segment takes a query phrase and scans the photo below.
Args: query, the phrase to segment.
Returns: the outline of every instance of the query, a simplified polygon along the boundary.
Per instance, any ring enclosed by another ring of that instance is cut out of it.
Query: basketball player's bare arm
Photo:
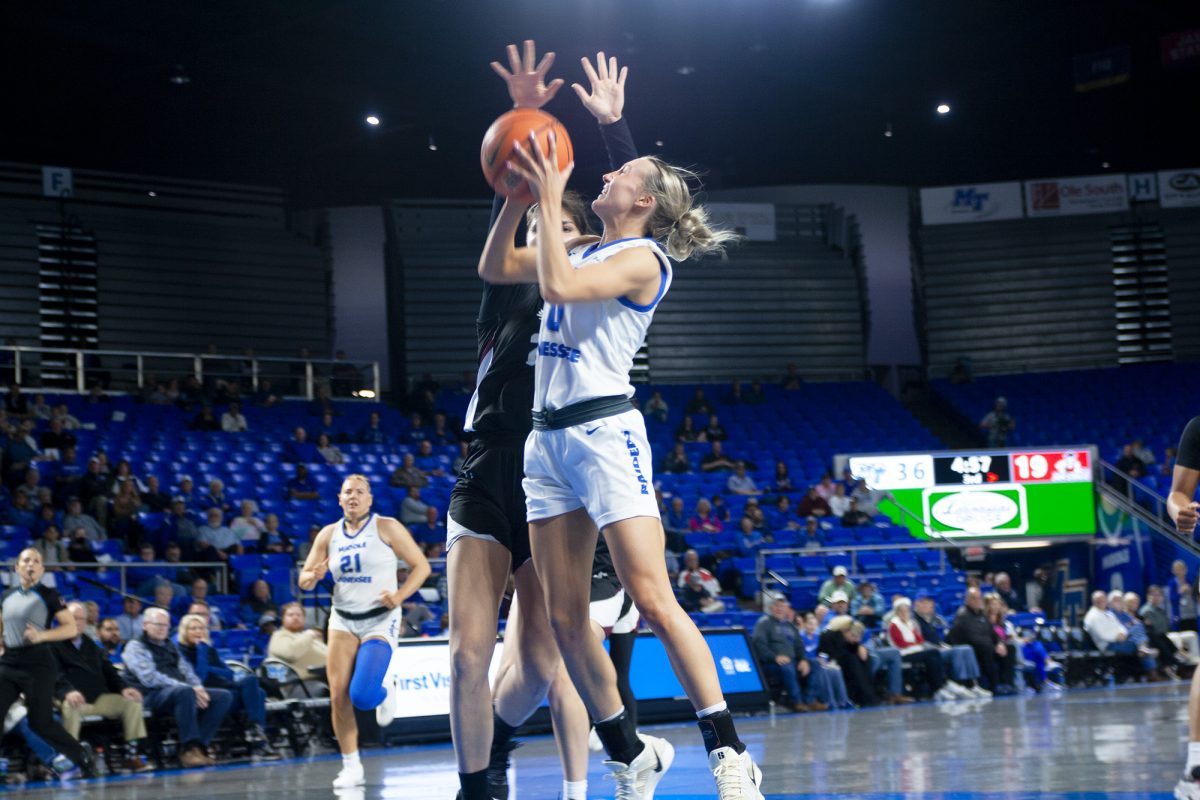
[[[329,561],[328,552],[329,542],[334,529],[334,525],[326,525],[318,534],[302,568],[297,581],[300,590],[309,591],[327,575]]]
[[[1171,490],[1167,500],[1168,513],[1174,522],[1179,533],[1190,535],[1195,532],[1200,505],[1194,499],[1200,475],[1200,470],[1175,465],[1173,472],[1173,478]]]
[[[405,526],[396,519],[382,516],[378,521],[379,538],[392,549],[398,559],[405,561],[409,567],[409,575],[402,585],[393,593],[381,592],[379,599],[381,604],[388,608],[395,608],[415,593],[424,583],[431,573],[431,568],[424,554]]]

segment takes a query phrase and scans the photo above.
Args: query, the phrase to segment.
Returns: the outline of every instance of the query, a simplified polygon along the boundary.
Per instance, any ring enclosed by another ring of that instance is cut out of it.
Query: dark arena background
[[[265,723],[235,704],[205,750],[192,749],[169,705],[144,712],[145,735],[130,743],[121,721],[84,713],[78,736],[96,764],[84,770],[34,733],[22,705],[4,723],[0,790],[32,797],[453,798],[460,786],[448,722],[450,666],[445,544],[448,501],[472,434],[464,433],[479,366],[475,325],[493,195],[478,166],[483,131],[513,104],[490,64],[527,38],[558,57],[546,76],[567,82],[545,108],[567,126],[577,157],[569,185],[591,201],[611,167],[596,122],[571,88],[600,50],[628,69],[623,115],[638,151],[697,170],[712,220],[742,237],[723,254],[680,262],[630,374],[646,423],[671,581],[712,652],[727,701],[771,798],[1187,798],[1188,686],[1200,659],[1196,633],[1200,543],[1177,527],[1167,497],[1198,465],[1174,459],[1200,393],[1200,6],[1195,3],[914,0],[472,0],[104,3],[49,0],[0,9],[0,471],[5,647],[20,645],[21,554],[34,547],[47,567],[41,582],[80,610],[121,688],[133,677],[123,655],[157,605],[169,612],[172,640],[185,613],[208,617],[209,671],[263,687]],[[333,790],[339,767],[323,664],[332,582],[301,590],[298,573],[319,529],[342,518],[337,492],[350,473],[370,479],[376,512],[403,520],[432,571],[410,601],[388,674],[394,722],[359,713],[364,785]],[[643,623],[630,668],[643,731],[672,740],[677,754],[655,797],[715,797],[694,715],[660,642]],[[513,799],[558,797],[563,774],[544,707],[524,726],[508,777]],[[787,624],[807,666],[851,691],[794,695],[763,630]],[[859,687],[829,647],[861,621],[866,682]],[[908,600],[926,644],[906,647],[891,621]],[[589,797],[613,797],[601,753],[590,753]],[[53,714],[79,720],[58,667]],[[983,601],[983,643],[962,635]],[[303,613],[299,634],[282,624],[292,601]],[[299,636],[314,646],[302,662],[287,655]],[[6,663],[0,655],[4,702],[16,695]],[[943,686],[916,650],[944,664]]]

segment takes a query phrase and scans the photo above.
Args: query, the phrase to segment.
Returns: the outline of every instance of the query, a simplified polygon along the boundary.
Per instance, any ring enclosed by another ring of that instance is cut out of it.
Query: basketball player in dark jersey
[[[1200,415],[1190,420],[1182,435],[1173,472],[1172,486],[1167,501],[1168,512],[1179,533],[1189,537],[1194,537],[1200,505],[1195,499],[1197,486],[1200,481]],[[1188,715],[1189,739],[1184,773],[1175,788],[1174,796],[1180,800],[1200,800],[1200,668],[1193,675],[1189,696]]]
[[[558,668],[559,656],[546,616],[544,598],[531,560],[523,483],[523,447],[532,425],[534,349],[539,330],[542,302],[537,285],[487,285],[484,289],[477,325],[479,367],[476,390],[467,411],[467,427],[475,436],[450,500],[447,529],[451,669],[450,718],[463,800],[505,800],[508,790],[504,774],[515,731],[541,703]],[[583,60],[591,85],[590,93],[577,83],[572,88],[597,120],[613,165],[637,157],[622,113],[626,72],[599,54],[596,69]],[[540,108],[554,96],[564,81],[543,82],[553,60],[552,52],[537,63],[533,41],[525,41],[523,59],[514,45],[508,48],[510,70],[493,61],[492,67],[506,82],[516,107]],[[506,648],[516,648],[514,668],[505,671],[495,687],[495,708],[487,677],[497,631],[498,612],[510,570],[520,599],[521,618],[513,636],[506,636]],[[586,228],[585,206],[580,202],[578,216],[564,215],[564,231],[553,235],[582,234]],[[501,203],[497,197],[492,216],[494,222]]]

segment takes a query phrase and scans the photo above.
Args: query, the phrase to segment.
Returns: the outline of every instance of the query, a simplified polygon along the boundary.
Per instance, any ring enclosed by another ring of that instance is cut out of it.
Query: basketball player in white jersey
[[[526,282],[536,277],[545,304],[536,352],[533,430],[525,446],[525,489],[532,552],[551,626],[570,675],[596,724],[620,798],[650,798],[674,754],[664,740],[636,733],[622,705],[612,665],[587,624],[592,554],[598,530],[606,537],[620,581],[668,653],[675,672],[695,708],[720,798],[761,800],[761,773],[738,737],[722,694],[713,659],[698,629],[676,601],[662,557],[665,538],[652,486],[651,455],[641,414],[632,407],[629,373],[656,306],[670,287],[672,272],[667,253],[676,260],[719,250],[734,235],[708,228],[705,210],[694,205],[687,182],[691,174],[651,157],[643,156],[604,176],[604,187],[591,206],[605,225],[600,243],[567,248],[550,236],[539,237],[536,248],[515,248],[513,239],[525,206],[509,199],[491,232],[480,261],[480,274],[492,282]],[[532,139],[517,151],[510,167],[528,180],[536,198],[541,230],[558,230],[561,225],[561,199],[573,164],[561,173],[554,167],[557,151],[552,138],[548,158]]]
[[[355,473],[344,480],[338,498],[345,517],[319,531],[299,576],[298,585],[304,591],[310,590],[330,572],[334,586],[329,625],[327,667],[330,689],[332,722],[344,765],[333,783],[334,788],[350,788],[364,783],[364,771],[358,752],[358,731],[353,709],[376,710],[381,728],[390,723],[394,716],[392,686],[384,684],[392,653],[399,636],[403,601],[417,591],[431,573],[427,559],[406,528],[395,518],[379,516],[371,512],[372,498],[368,479]],[[403,585],[397,586],[397,558],[409,565],[409,574]]]

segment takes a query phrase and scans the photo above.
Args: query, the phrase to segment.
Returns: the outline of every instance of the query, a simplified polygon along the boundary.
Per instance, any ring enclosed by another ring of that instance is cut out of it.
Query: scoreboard
[[[918,538],[1071,535],[1096,534],[1093,470],[1097,460],[1093,447],[1087,446],[1046,449],[1020,449],[989,451],[947,451],[930,453],[851,456],[848,463],[854,477],[865,480],[869,488],[889,492],[892,501],[879,507],[897,523],[908,527]]]

